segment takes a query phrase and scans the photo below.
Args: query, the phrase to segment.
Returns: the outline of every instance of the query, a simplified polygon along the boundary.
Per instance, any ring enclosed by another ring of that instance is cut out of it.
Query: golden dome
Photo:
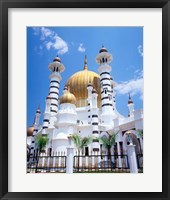
[[[72,75],[67,82],[66,85],[69,85],[69,91],[76,97],[77,103],[76,101],[76,106],[79,107],[87,106],[88,104],[87,100],[88,96],[88,92],[87,87],[90,82],[97,92],[98,96],[98,107],[102,106],[101,105],[101,101],[100,76],[96,73],[92,71],[89,71],[87,65],[87,59],[85,56],[84,69],[84,70],[78,72]]]
[[[34,126],[30,126],[29,128],[28,126],[27,132],[27,136],[32,136],[34,131]]]
[[[76,100],[75,96],[66,89],[64,90],[66,90],[62,96],[61,96],[60,100],[60,104],[67,103],[76,104]]]

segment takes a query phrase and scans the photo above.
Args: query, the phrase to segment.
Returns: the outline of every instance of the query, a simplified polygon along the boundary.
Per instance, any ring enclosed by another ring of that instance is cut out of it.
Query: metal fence
[[[101,173],[105,172],[110,173],[129,173],[130,171],[129,166],[128,159],[127,155],[109,155],[111,156],[105,155],[94,155],[84,156],[80,155],[82,156],[74,156],[74,173],[78,172],[79,173]]]
[[[57,172],[62,173],[66,172],[66,156],[33,156],[31,157],[30,155],[29,160],[27,163],[27,173],[55,173]]]
[[[137,154],[136,157],[137,157],[137,161],[138,171],[141,173],[143,173],[143,154]]]
[[[74,155],[74,160],[73,169],[74,173],[130,173],[130,168],[127,155],[92,155],[84,156],[86,155],[76,155],[75,157]],[[66,163],[67,157],[61,154],[56,156],[52,155],[53,156],[47,155],[40,155],[29,156],[27,160],[27,173],[65,173],[66,171]],[[143,154],[136,154],[137,158],[138,172],[141,173],[143,172]]]

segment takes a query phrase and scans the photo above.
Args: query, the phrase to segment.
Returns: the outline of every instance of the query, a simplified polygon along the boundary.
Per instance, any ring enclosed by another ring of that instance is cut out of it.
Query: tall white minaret
[[[35,138],[36,134],[38,131],[39,123],[41,112],[40,111],[40,107],[38,107],[38,108],[35,115],[34,123],[33,127],[34,125],[34,129],[31,141],[31,145],[30,156],[33,156],[34,155],[35,145]]]
[[[129,112],[128,117],[132,118],[134,116],[134,112],[133,114],[134,110],[134,104],[131,98],[130,94],[129,92],[128,106]]]
[[[112,59],[112,55],[108,53],[107,49],[102,46],[102,47],[99,52],[99,53],[96,57],[96,61],[99,65],[99,66],[98,70],[100,74],[101,92],[102,107],[101,122],[105,124],[112,125],[113,125],[113,120],[115,116],[113,110],[113,105],[112,92],[110,76],[110,73],[112,69],[110,65],[109,64],[111,63]]]
[[[43,125],[42,129],[43,127],[42,133],[43,135],[46,134],[46,130],[49,126],[50,114],[51,109],[50,111],[51,102],[51,98],[49,94],[46,99],[46,105],[44,115]]]
[[[99,151],[100,147],[99,140],[98,141],[99,135],[99,130],[98,125],[99,121],[98,116],[98,110],[99,110],[97,106],[97,97],[98,95],[95,89],[93,89],[92,92],[92,103],[91,107],[92,121],[92,133],[94,137],[93,141],[92,142],[92,150],[96,152],[96,151],[101,152]]]
[[[65,69],[64,65],[61,63],[61,59],[57,56],[58,57],[55,57],[52,63],[50,63],[48,67],[51,72],[52,72],[49,78],[50,78],[50,85],[49,94],[51,98],[51,113],[52,117],[54,114],[55,116],[58,111],[58,102],[59,90],[60,84],[61,78],[62,80],[61,74]]]

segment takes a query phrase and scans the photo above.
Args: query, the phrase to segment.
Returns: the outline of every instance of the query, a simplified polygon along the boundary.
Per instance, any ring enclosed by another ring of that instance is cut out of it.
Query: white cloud
[[[49,29],[44,27],[42,27],[41,30],[41,38],[39,39],[43,40],[47,39],[45,38],[51,37],[55,35],[55,33]]]
[[[36,27],[33,27],[33,34],[35,35],[39,35],[40,31],[40,28]]]
[[[124,95],[130,93],[132,97],[133,96],[137,94],[141,95],[140,96],[140,99],[143,99],[143,72],[140,72],[139,77],[135,79],[130,79],[132,80],[127,81],[117,84],[117,87],[116,85],[115,89],[117,93],[117,94]]]
[[[79,52],[85,52],[86,49],[83,47],[83,43],[80,43],[78,49]]]
[[[65,53],[68,52],[68,46],[67,42],[62,39],[62,38],[57,35],[58,34],[48,28],[42,27],[40,28],[33,28],[34,34],[34,35],[38,35],[40,36],[40,40],[43,41],[43,46],[48,50],[52,49],[57,50],[57,54],[61,54],[60,55]]]
[[[60,55],[65,53],[68,52],[68,46],[66,42],[60,37],[56,34],[55,35],[52,39],[52,41],[47,42],[46,45],[47,50],[50,50],[52,48],[58,51],[57,52],[59,55],[60,53]]]
[[[141,56],[143,56],[143,49],[142,45],[140,45],[136,48],[138,48],[138,51]]]

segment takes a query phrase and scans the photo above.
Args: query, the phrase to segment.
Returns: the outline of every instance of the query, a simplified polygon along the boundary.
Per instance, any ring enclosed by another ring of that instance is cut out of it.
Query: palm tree
[[[92,141],[92,137],[91,136],[83,137],[79,136],[81,135],[76,134],[72,134],[71,137],[72,140],[76,147],[77,147],[78,151],[78,167],[77,165],[79,171],[79,159],[80,151],[83,150],[83,146],[84,147],[91,143]]]
[[[104,136],[106,137],[100,137],[99,139],[107,150],[108,150],[108,159],[111,159],[111,147],[116,143],[116,139],[118,132],[117,133],[113,132],[114,133],[108,133],[107,131],[108,137]]]
[[[81,136],[77,134],[73,134],[72,133],[71,138],[73,142],[77,148],[78,149],[78,153],[80,153],[80,149],[81,150],[86,146],[92,142],[92,137],[90,136],[85,137],[81,137]]]
[[[139,129],[137,130],[136,131],[138,136],[143,139],[143,129]]]
[[[36,147],[40,154],[45,148],[47,143],[48,143],[49,139],[47,135],[37,135],[36,140]],[[40,158],[37,153],[36,158],[36,166],[35,171],[37,174],[39,160]]]
[[[38,148],[39,152],[43,151],[47,144],[49,140],[48,136],[46,135],[38,135],[36,138],[37,150]]]

